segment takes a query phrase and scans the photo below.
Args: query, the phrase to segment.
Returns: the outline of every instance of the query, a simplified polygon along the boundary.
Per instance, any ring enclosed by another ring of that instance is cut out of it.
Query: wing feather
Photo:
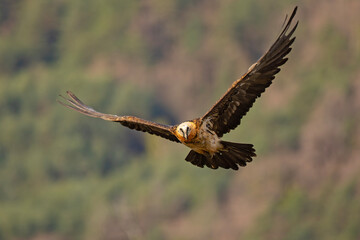
[[[86,105],[70,91],[66,91],[69,98],[66,98],[60,95],[67,103],[57,101],[64,106],[79,112],[86,115],[97,118],[100,118],[107,121],[118,122],[124,126],[128,127],[128,128],[153,134],[175,142],[181,142],[177,138],[173,133],[177,126],[172,126],[160,124],[131,116],[120,116],[109,114],[105,114],[97,111],[90,107]]]
[[[291,38],[298,25],[298,20],[292,29],[288,33],[292,21],[297,11],[297,7],[295,7],[288,21],[286,16],[283,29],[277,39],[266,53],[254,64],[249,68],[248,72],[238,79],[216,103],[202,118],[202,120],[210,120],[211,127],[217,134],[220,137],[234,129],[239,125],[242,118],[250,109],[257,98],[264,92],[266,88],[270,86],[276,74],[280,71],[279,67],[286,63],[288,59],[286,56],[291,52],[291,46],[295,39],[295,37]]]

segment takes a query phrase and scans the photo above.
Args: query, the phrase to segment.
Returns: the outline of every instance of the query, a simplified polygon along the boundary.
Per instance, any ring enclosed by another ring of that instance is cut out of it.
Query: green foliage
[[[194,17],[187,25],[185,28],[183,37],[185,46],[187,47],[190,52],[192,52],[196,51],[199,47],[202,41],[203,29],[204,28],[201,21],[198,17]]]
[[[331,185],[331,191],[327,192],[317,199],[312,199],[307,196],[303,190],[299,189],[290,189],[284,193],[285,195],[272,205],[268,212],[260,221],[261,229],[256,229],[253,233],[249,235],[247,239],[260,239],[264,236],[268,236],[268,239],[278,239],[278,236],[283,236],[282,239],[296,239],[300,240],[309,239],[356,239],[360,234],[359,229],[355,227],[359,220],[358,214],[356,214],[359,209],[359,205],[357,200],[359,192],[356,190],[359,186],[358,182],[354,179],[349,183],[344,186],[335,187]]]
[[[0,0],[0,239],[28,239],[47,234],[66,239],[102,239],[116,229],[125,233],[139,222],[140,228],[134,230],[137,239],[158,239],[181,238],[166,232],[166,223],[185,216],[194,221],[194,228],[210,230],[221,216],[222,207],[226,205],[235,174],[225,170],[200,169],[184,161],[188,149],[177,144],[119,127],[117,123],[107,123],[78,114],[57,104],[58,94],[70,89],[89,105],[104,112],[133,115],[165,123],[175,123],[183,112],[170,109],[171,105],[158,94],[167,91],[159,81],[173,81],[176,94],[178,89],[187,90],[178,94],[177,99],[191,98],[189,88],[196,84],[209,107],[239,74],[239,62],[252,61],[264,53],[260,47],[269,42],[262,36],[275,30],[264,23],[272,18],[276,9],[289,8],[289,1],[271,1],[266,3],[253,1],[218,1],[214,6],[208,1],[175,0],[171,1],[153,0],[147,2],[130,0],[88,1],[41,0],[23,1]],[[266,155],[281,150],[298,151],[302,125],[308,120],[314,104],[325,90],[324,85],[349,91],[350,81],[358,69],[359,49],[350,48],[348,37],[330,22],[316,37],[321,46],[318,57],[323,64],[306,66],[306,70],[295,70],[295,79],[301,79],[297,91],[282,108],[269,112],[259,100],[242,121],[243,127],[229,136],[230,140],[254,143],[258,154]],[[317,197],[310,197],[307,190],[295,184],[283,190],[245,237],[252,239],[356,239],[360,236],[358,179],[353,179]],[[196,83],[188,87],[190,80],[175,82],[169,69],[178,67],[172,56],[183,56],[184,52],[192,56],[189,65],[198,64],[201,70],[188,69],[194,74]],[[343,130],[348,133],[348,148],[356,147],[354,137],[358,124],[355,118],[348,118]],[[196,62],[206,57],[208,65]],[[184,110],[180,99],[176,110]],[[205,89],[213,89],[212,95],[205,94]],[[149,78],[148,83],[137,76]],[[150,80],[155,86],[149,90]]]
[[[81,234],[84,227],[84,223],[83,219],[87,217],[91,202],[86,200],[89,194],[95,190],[95,187],[90,179],[87,179],[86,182],[72,181],[66,181],[50,184],[40,184],[22,189],[23,196],[8,202],[2,202],[0,209],[1,213],[0,220],[0,230],[1,234],[4,239],[9,239],[15,236],[26,238],[39,232],[50,233],[55,231],[64,236],[70,236],[75,238]]]

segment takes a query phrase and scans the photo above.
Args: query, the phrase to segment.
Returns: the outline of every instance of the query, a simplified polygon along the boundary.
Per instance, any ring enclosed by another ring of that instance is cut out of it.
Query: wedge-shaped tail
[[[232,168],[230,169],[238,170],[239,168],[238,166],[244,167],[247,163],[252,161],[252,158],[256,156],[255,151],[252,144],[246,144],[221,141],[221,144],[225,147],[210,158],[206,156],[198,153],[192,150],[190,151],[185,160],[197,166],[202,168],[206,166],[213,169],[217,169],[219,167],[227,169]]]

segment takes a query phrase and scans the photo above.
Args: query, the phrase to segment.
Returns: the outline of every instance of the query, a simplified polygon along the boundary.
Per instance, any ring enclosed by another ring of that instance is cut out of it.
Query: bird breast
[[[193,141],[185,143],[184,144],[192,149],[197,152],[201,154],[207,155],[210,154],[211,156],[217,152],[223,147],[221,143],[220,144],[220,140],[215,132],[208,128],[209,124],[205,124],[207,123],[205,122],[199,126],[197,137],[194,138]]]

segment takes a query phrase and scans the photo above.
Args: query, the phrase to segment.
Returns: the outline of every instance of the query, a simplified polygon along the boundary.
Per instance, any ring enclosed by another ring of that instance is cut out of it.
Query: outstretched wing
[[[67,103],[65,103],[58,101],[61,104],[67,107],[89,116],[102,119],[107,121],[118,122],[127,127],[131,129],[135,129],[136,130],[145,132],[159,136],[175,142],[181,142],[177,138],[173,133],[176,126],[172,126],[164,125],[131,116],[119,116],[110,114],[106,114],[98,112],[91,108],[86,105],[71,92],[67,90],[68,99],[60,95]]]
[[[266,53],[254,64],[249,68],[248,72],[238,79],[216,103],[202,118],[202,120],[210,124],[210,126],[216,133],[220,137],[224,134],[237,127],[240,123],[242,117],[245,116],[255,101],[267,87],[271,85],[276,73],[280,71],[279,67],[287,61],[286,55],[291,51],[291,45],[296,38],[292,36],[299,22],[296,22],[295,26],[289,31],[291,23],[297,11],[297,7],[295,7],[288,21],[286,16],[283,29],[277,39]]]

